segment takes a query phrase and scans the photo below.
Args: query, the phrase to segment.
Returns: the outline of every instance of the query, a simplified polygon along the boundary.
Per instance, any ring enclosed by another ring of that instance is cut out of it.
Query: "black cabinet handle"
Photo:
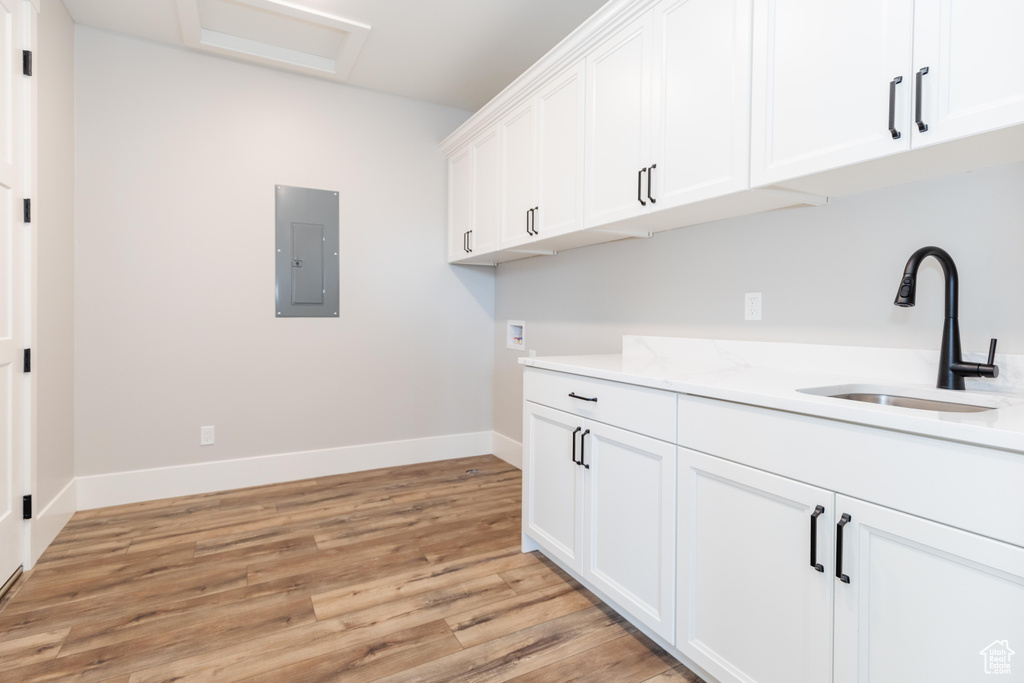
[[[897,84],[902,83],[902,76],[897,76],[890,82],[889,89],[888,129],[892,136],[892,139],[896,140],[901,138],[901,133],[895,127],[895,97]]]
[[[810,523],[810,566],[819,572],[824,572],[823,565],[816,562],[817,548],[817,518],[825,511],[823,506],[819,505],[815,507],[811,516]]]
[[[922,77],[929,73],[929,67],[922,67],[916,74],[916,91],[915,114],[915,121],[920,132],[926,132],[929,126],[922,121]]]
[[[473,230],[471,230],[467,232],[467,251],[472,254],[473,250],[471,244],[471,236],[473,232]]]
[[[645,168],[638,172],[637,199],[642,206],[646,206],[646,202],[642,199],[642,194],[643,174],[647,169]]]
[[[654,164],[648,168],[647,189],[647,196],[649,200],[653,205],[656,201],[652,195],[652,184],[653,172],[656,167],[656,164]]]
[[[572,433],[572,460],[576,465],[580,465],[582,463],[576,460],[576,435],[581,431],[582,427],[577,427]]]
[[[579,464],[582,464],[586,469],[590,469],[590,466],[585,463],[585,438],[590,432],[589,428],[585,431],[584,431],[580,438],[580,460]]]
[[[592,402],[596,402],[599,400],[595,397],[589,398],[577,395],[573,392],[569,392],[568,396],[575,399]]]
[[[469,252],[468,243],[468,231],[467,231],[465,232],[464,233],[464,240],[463,244],[464,252],[468,253]]]
[[[529,235],[533,235],[531,227],[531,216],[534,209],[528,209],[526,213],[526,230]]]
[[[534,207],[532,210],[532,227],[534,236],[539,235],[539,232],[536,227],[536,217],[540,207]]]
[[[844,583],[850,584],[850,577],[842,572],[843,554],[843,533],[845,525],[851,521],[851,517],[848,513],[843,513],[837,525],[836,552],[836,570],[835,575]]]

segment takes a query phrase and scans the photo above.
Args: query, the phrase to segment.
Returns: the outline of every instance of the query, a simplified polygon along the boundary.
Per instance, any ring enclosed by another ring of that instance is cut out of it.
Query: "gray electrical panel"
[[[276,209],[276,317],[339,317],[339,200],[336,192],[278,185],[275,191]]]

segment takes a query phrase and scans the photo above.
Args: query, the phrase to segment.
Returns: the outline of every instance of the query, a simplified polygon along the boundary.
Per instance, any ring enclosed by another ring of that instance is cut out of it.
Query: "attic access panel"
[[[277,185],[275,190],[276,268],[276,317],[339,317],[339,201],[338,192]]]

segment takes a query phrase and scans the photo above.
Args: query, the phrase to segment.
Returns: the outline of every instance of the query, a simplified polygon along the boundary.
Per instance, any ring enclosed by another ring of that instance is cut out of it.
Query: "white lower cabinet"
[[[1024,682],[1024,549],[1015,546],[837,494],[836,513],[850,515],[843,529],[843,571],[850,583],[835,582],[835,606],[834,683],[903,683],[914,681],[961,683],[995,680]],[[1007,649],[1021,654],[1008,656]]]
[[[679,608],[676,644],[679,650],[723,683],[909,683],[961,683],[987,680],[997,666],[1009,666],[998,680],[1024,681],[1024,666],[1000,653],[1024,643],[1024,549],[711,456],[680,448],[678,455],[679,476],[678,577]],[[818,505],[822,510],[811,524]]]
[[[675,611],[675,445],[527,401],[524,420],[524,532],[547,553],[578,573],[587,584],[607,596],[634,619],[671,642]]]
[[[822,683],[831,680],[832,602],[832,546],[835,496],[832,492],[682,448],[678,452],[678,606],[676,647],[723,683]]]

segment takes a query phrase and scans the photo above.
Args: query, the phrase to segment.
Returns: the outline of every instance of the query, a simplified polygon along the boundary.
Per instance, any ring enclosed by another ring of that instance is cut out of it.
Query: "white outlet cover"
[[[744,298],[744,319],[748,321],[760,321],[762,318],[762,292],[745,293]]]
[[[213,445],[215,442],[214,426],[201,426],[201,432],[200,445],[204,446],[207,445]]]

